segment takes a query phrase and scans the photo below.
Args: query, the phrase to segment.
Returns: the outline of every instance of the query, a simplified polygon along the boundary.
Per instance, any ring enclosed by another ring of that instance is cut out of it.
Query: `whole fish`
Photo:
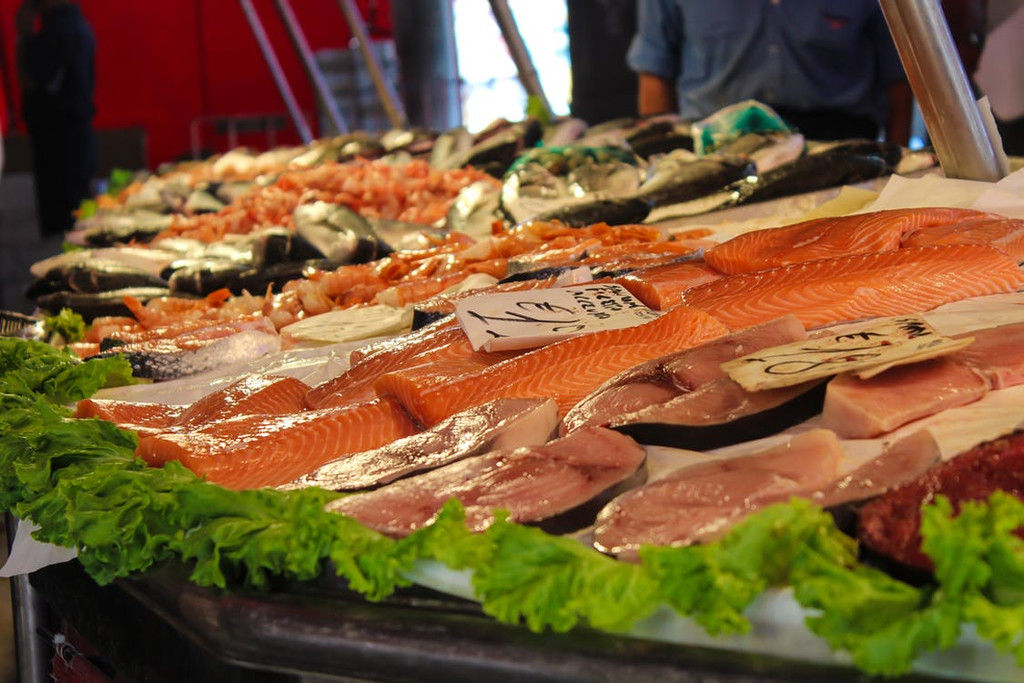
[[[355,263],[362,263],[379,258],[391,253],[392,249],[377,234],[367,220],[348,207],[321,201],[317,201],[296,207],[293,216],[297,233],[322,253],[329,260],[336,265],[345,265]]]
[[[893,167],[883,154],[864,152],[842,148],[836,148],[826,151],[808,155],[777,167],[759,176],[752,182],[740,181],[735,188],[738,193],[736,204],[756,202],[860,182],[892,173]]]
[[[707,157],[695,159],[691,155],[674,152],[661,159],[652,167],[653,173],[640,185],[635,197],[645,200],[654,206],[680,203],[699,198],[724,188],[731,183],[754,174],[755,170],[752,162],[741,157]]]
[[[133,287],[96,293],[84,293],[61,291],[40,296],[36,302],[40,308],[53,314],[57,313],[63,308],[69,308],[81,315],[87,323],[98,317],[109,316],[132,316],[131,312],[123,301],[125,296],[131,296],[144,303],[150,299],[169,296],[173,293],[166,287]]]

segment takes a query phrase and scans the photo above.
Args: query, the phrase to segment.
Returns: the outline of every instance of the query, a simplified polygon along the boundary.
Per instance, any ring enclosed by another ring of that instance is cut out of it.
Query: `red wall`
[[[278,144],[300,141],[238,0],[79,0],[79,4],[93,27],[97,40],[96,129],[143,126],[147,135],[146,157],[149,168],[185,156],[190,152],[190,123],[202,117],[263,114],[284,115],[287,126],[277,137]],[[315,135],[317,131],[314,94],[273,0],[253,0],[297,99]],[[351,35],[336,0],[292,0],[291,4],[312,50],[347,47]],[[14,54],[15,45],[14,16],[20,0],[0,0],[0,33],[5,69],[15,92],[7,94],[19,100]],[[387,37],[392,32],[388,0],[356,0],[373,37]],[[215,137],[209,126],[202,128],[202,147],[221,152],[227,147],[227,137]],[[259,134],[242,137],[239,143],[266,147],[266,136]],[[0,93],[4,131],[11,125]]]

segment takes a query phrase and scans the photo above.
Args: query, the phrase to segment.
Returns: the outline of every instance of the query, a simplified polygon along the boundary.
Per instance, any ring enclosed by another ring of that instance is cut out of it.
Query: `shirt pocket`
[[[799,42],[806,57],[825,67],[843,70],[850,68],[851,64],[858,61],[863,53],[870,50],[870,46],[863,43],[870,38],[864,34],[864,26],[866,19],[863,13],[849,7],[844,7],[845,3],[835,3],[835,5],[819,12],[808,13],[808,21],[803,23]]]

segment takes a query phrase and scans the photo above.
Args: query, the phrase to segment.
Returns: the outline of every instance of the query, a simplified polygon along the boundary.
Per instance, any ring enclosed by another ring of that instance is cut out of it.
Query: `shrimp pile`
[[[274,183],[258,192],[249,193],[217,213],[189,216],[176,216],[173,224],[156,238],[187,237],[210,243],[221,239],[227,234],[244,234],[269,226],[294,227],[292,214],[299,205],[318,200],[346,206],[367,217],[397,220],[428,225],[442,218],[461,189],[474,182],[485,181],[498,185],[497,179],[471,168],[438,171],[422,160],[396,165],[385,162],[359,159],[344,163],[325,163],[309,169],[293,170],[282,174]]]
[[[464,241],[451,239],[430,249],[397,252],[385,258],[365,264],[343,266],[332,271],[310,271],[305,278],[287,283],[280,294],[273,297],[269,314],[278,327],[307,316],[359,305],[380,304],[399,306],[423,300],[443,291],[476,273],[484,273],[499,279],[505,275],[509,258],[530,253],[542,254],[549,251],[570,249],[575,245],[605,246],[659,242],[667,238],[659,228],[641,225],[609,226],[603,223],[581,228],[571,228],[559,222],[532,221],[507,230],[498,223],[491,238],[469,246]]]
[[[606,249],[616,252],[631,245],[665,243],[666,235],[658,228],[640,225],[609,226],[602,223],[582,228],[570,228],[560,223],[535,221],[507,229],[497,224],[490,239],[475,243],[463,235],[453,234],[425,249],[400,251],[373,262],[344,266],[331,270],[309,269],[304,277],[285,284],[281,293],[231,295],[227,290],[219,290],[201,299],[166,297],[151,300],[144,304],[128,296],[124,300],[135,318],[115,317],[96,319],[83,342],[75,347],[79,354],[85,356],[98,352],[100,340],[110,338],[130,342],[173,336],[204,327],[232,322],[246,322],[265,317],[278,329],[304,318],[334,310],[374,304],[401,306],[433,297],[474,274],[483,273],[500,280],[506,273],[508,259],[516,256],[553,254],[562,251],[578,251],[580,246],[592,250]],[[552,286],[555,278],[511,287]]]

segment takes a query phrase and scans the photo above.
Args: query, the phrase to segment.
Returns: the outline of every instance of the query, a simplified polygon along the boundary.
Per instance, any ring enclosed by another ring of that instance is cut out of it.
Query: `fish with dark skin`
[[[899,160],[899,146],[881,142],[859,141],[854,143],[841,144],[823,151],[809,154],[764,173],[751,182],[743,181],[736,184],[737,204],[757,202],[859,182],[890,174]]]
[[[569,432],[585,426],[604,426],[622,416],[675,398],[725,376],[720,367],[722,363],[767,347],[780,345],[804,339],[806,335],[804,328],[794,316],[785,316],[764,324],[743,329],[682,351],[657,358],[624,371],[604,384],[580,402],[566,416],[563,423]]]
[[[511,521],[522,523],[539,522],[573,510],[632,477],[641,467],[645,458],[644,450],[629,438],[601,428],[592,428],[539,446],[497,451],[470,457],[423,474],[398,481],[376,490],[341,498],[328,504],[327,510],[351,517],[389,536],[402,537],[432,522],[448,499],[457,498],[465,506],[467,527],[479,532],[493,523],[495,509],[507,510]]]
[[[753,165],[750,161],[740,157],[708,157],[696,159],[679,157],[669,155],[659,160],[653,169],[653,173],[640,187],[635,196],[648,202],[653,206],[669,205],[684,202],[710,194],[725,187],[733,182],[754,174],[755,170]]]

